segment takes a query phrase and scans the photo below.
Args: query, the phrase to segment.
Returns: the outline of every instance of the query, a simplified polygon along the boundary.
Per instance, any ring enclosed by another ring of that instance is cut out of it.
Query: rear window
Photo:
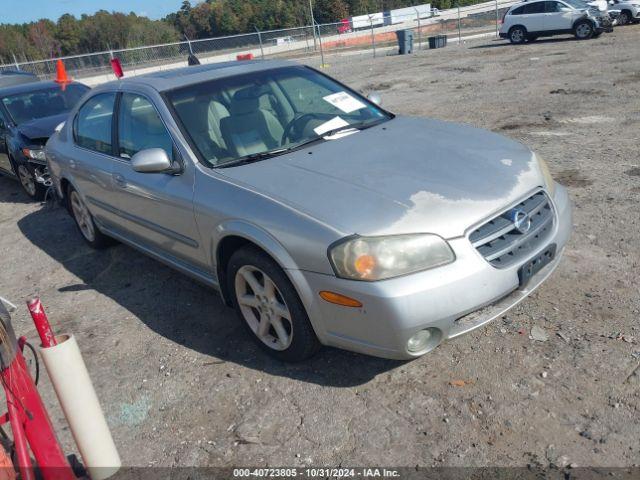
[[[13,121],[17,125],[41,118],[63,114],[69,112],[76,104],[88,89],[85,85],[74,84],[63,86],[55,86],[33,91],[10,95],[3,97],[2,101]]]
[[[511,15],[519,15],[523,14],[524,10],[524,6],[521,6],[511,11]]]

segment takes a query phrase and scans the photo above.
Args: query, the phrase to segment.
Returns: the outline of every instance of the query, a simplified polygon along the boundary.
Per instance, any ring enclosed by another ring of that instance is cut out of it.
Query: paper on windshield
[[[323,97],[324,100],[345,113],[349,113],[366,107],[366,105],[346,92],[342,91]]]
[[[313,130],[317,135],[321,135],[331,130],[349,125],[349,123],[338,116],[336,116],[330,120],[320,125]]]

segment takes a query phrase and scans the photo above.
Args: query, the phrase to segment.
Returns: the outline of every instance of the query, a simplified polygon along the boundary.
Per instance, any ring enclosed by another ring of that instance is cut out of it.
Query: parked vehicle
[[[15,85],[36,82],[40,79],[34,74],[18,70],[0,70],[0,88],[3,88]]]
[[[561,34],[572,34],[579,39],[587,39],[598,36],[603,32],[612,32],[612,24],[608,14],[588,5],[581,0],[541,0],[523,2],[513,5],[506,13],[499,33],[501,38],[508,38],[513,44],[521,44],[527,40],[532,41],[542,36],[549,36]]]
[[[608,4],[610,11],[617,11],[620,13],[616,16],[617,24],[620,25],[624,25],[632,23],[638,23],[640,20],[640,0],[609,0]]]
[[[18,179],[25,192],[34,200],[41,200],[46,192],[48,180],[44,150],[44,145],[57,126],[66,119],[68,113],[90,88],[80,83],[72,83],[63,85],[53,82],[33,82],[0,89],[0,173]]]
[[[365,97],[312,68],[276,60],[263,62],[220,63],[159,72],[98,86],[73,110],[63,128],[49,139],[46,149],[52,180],[89,246],[105,247],[112,236],[217,289],[262,348],[280,359],[294,361],[309,357],[323,344],[384,357],[405,359],[422,355],[444,341],[480,327],[520,302],[541,284],[558,265],[571,229],[571,208],[566,189],[554,182],[543,160],[524,146],[492,132],[437,120],[395,116]]]

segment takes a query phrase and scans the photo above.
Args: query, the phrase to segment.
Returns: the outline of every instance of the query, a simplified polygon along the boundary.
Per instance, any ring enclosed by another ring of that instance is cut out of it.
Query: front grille
[[[544,192],[540,191],[520,203],[502,214],[492,219],[472,232],[469,237],[472,244],[484,258],[496,268],[505,268],[524,260],[546,241],[552,231],[554,220],[554,216],[550,201]],[[522,210],[528,214],[531,221],[530,229],[525,233],[521,233],[517,228],[513,220],[509,219],[509,214],[515,209]]]

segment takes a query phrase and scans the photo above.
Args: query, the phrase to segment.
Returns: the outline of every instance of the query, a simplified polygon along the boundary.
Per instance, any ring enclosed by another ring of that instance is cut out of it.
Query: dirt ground
[[[58,332],[74,332],[78,340],[125,465],[183,466],[256,465],[523,466],[528,465],[631,466],[640,464],[640,282],[638,278],[640,258],[640,159],[637,151],[640,116],[640,25],[624,27],[591,42],[557,38],[517,47],[489,39],[406,56],[332,58],[328,72],[360,89],[381,91],[385,107],[399,114],[431,116],[490,129],[524,142],[547,159],[554,176],[568,187],[575,206],[574,232],[562,264],[547,283],[508,315],[411,363],[393,362],[327,348],[305,364],[290,365],[274,362],[253,345],[236,318],[214,292],[123,245],[96,253],[85,245],[65,211],[30,203],[15,182],[0,178],[0,294],[21,306],[14,316],[14,328],[35,342],[36,334],[23,303],[32,293],[40,295]],[[76,450],[45,374],[40,386],[67,451]],[[529,334],[534,325],[545,329],[548,341],[534,341]]]

